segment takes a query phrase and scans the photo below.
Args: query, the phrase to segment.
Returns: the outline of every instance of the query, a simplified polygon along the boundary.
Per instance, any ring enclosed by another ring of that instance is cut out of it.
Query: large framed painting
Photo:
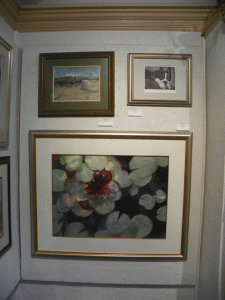
[[[129,54],[128,58],[129,68],[128,84],[129,88],[128,105],[160,106],[184,106],[188,107],[192,106],[192,56],[188,54]]]
[[[114,52],[78,52],[76,53],[50,53],[40,54],[39,57],[39,117],[53,117],[76,116],[114,116]]]
[[[189,193],[190,194],[192,133],[115,132],[81,131],[30,131],[30,165],[33,254],[96,256],[135,257],[186,258],[187,252]]]
[[[11,222],[10,201],[10,157],[6,156],[8,157],[0,157],[0,256],[4,254],[11,246]]]
[[[7,147],[9,144],[9,118],[10,106],[11,84],[12,62],[12,56],[13,50],[11,46],[5,41],[0,37],[0,147]]]

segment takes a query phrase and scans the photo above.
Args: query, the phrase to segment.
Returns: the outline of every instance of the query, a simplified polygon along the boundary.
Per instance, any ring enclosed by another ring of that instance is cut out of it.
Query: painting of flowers
[[[147,156],[77,155],[52,154],[52,220],[53,236],[64,237],[114,238],[134,238],[165,239],[166,235],[167,203],[169,156]]]

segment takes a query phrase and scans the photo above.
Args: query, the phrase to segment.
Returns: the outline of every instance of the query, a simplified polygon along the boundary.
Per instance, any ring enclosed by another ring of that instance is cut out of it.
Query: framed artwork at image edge
[[[6,157],[0,157],[0,171],[1,185],[0,189],[1,193],[0,198],[1,203],[0,208],[1,206],[0,217],[0,225],[2,228],[2,233],[0,239],[0,256],[1,256],[10,248],[12,244],[11,237],[11,216],[10,195],[10,157],[8,156]]]
[[[34,131],[29,132],[30,146],[31,209],[32,245],[32,251],[33,255],[48,255],[102,257],[121,257],[187,259],[189,209],[191,176],[192,137],[192,133],[183,132],[177,133],[143,132],[115,132],[93,131]],[[52,201],[52,157],[56,154],[64,156],[82,154],[87,155],[121,155],[168,156],[170,161],[169,170],[169,188],[168,201],[166,238],[162,239],[118,238],[96,238],[57,236],[53,236]],[[118,152],[118,147],[124,150]],[[148,151],[150,146],[154,150]],[[67,144],[66,149],[62,146]],[[43,228],[49,228],[47,231]]]
[[[67,53],[41,53],[39,56],[39,92],[38,117],[52,117],[79,116],[83,117],[100,116],[114,116],[114,98],[115,56],[115,52],[71,52]]]
[[[128,105],[135,106],[169,106],[192,107],[192,54],[163,54],[131,53],[128,56]]]
[[[0,147],[7,147],[9,144],[9,126],[10,106],[11,84],[12,64],[13,48],[4,40],[0,37]]]

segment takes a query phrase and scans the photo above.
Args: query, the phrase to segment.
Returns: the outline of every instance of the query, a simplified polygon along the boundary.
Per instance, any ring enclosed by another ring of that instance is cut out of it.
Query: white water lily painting
[[[53,236],[64,237],[112,238],[135,238],[166,239],[166,233],[168,178],[169,156],[130,156],[76,155],[54,154],[52,157],[52,196]]]

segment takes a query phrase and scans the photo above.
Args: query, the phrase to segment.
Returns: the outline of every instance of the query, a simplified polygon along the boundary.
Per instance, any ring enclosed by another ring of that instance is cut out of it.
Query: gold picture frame
[[[132,54],[134,53],[128,55],[128,105],[143,106],[169,106],[192,107],[192,55],[188,54]]]
[[[127,132],[81,131],[30,131],[30,162],[32,225],[32,255],[92,256],[114,257],[178,258],[183,259],[187,257],[189,205],[191,174],[192,133]]]
[[[71,52],[67,53],[41,53],[39,56],[39,102],[38,117],[51,117],[80,116],[84,117],[99,116],[114,116],[114,80],[115,64],[114,60],[115,52]]]
[[[7,42],[0,37],[0,147],[7,147],[9,144],[9,126],[10,108],[11,86],[12,65],[12,61],[13,49]]]

